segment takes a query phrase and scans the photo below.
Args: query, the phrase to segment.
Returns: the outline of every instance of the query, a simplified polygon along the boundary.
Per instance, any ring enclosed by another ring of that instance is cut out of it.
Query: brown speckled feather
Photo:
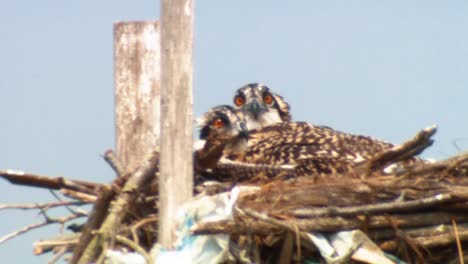
[[[303,122],[283,122],[251,131],[249,135],[248,147],[244,155],[230,156],[227,158],[240,162],[257,164],[280,165],[291,165],[295,167],[297,173],[301,175],[312,174],[330,174],[338,172],[342,172],[359,163],[369,159],[377,153],[393,147],[393,145],[370,137],[345,133],[334,130],[328,127],[316,126]]]

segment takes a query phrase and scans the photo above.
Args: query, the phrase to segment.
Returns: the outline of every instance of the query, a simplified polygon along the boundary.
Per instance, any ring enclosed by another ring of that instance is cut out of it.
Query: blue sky
[[[231,102],[235,89],[249,82],[263,82],[291,102],[294,119],[330,126],[344,131],[369,135],[396,143],[410,137],[421,128],[434,124],[439,126],[435,144],[424,157],[445,158],[468,148],[468,33],[468,1],[370,1],[295,1],[288,5],[283,1],[195,1],[195,29],[194,110],[197,117],[212,106]],[[44,1],[5,1],[0,4],[0,96],[1,100],[0,123],[0,169],[16,169],[43,174],[104,182],[110,182],[114,175],[99,155],[114,145],[112,31],[113,22],[125,20],[153,20],[159,18],[159,1]],[[35,231],[0,245],[0,255],[5,262],[30,263],[43,263],[52,256],[37,258],[32,255],[32,241],[53,236],[57,230],[57,225]],[[54,200],[47,191],[14,186],[0,180],[0,203],[23,203]],[[0,211],[0,236],[28,224],[43,220],[35,213],[20,211]]]

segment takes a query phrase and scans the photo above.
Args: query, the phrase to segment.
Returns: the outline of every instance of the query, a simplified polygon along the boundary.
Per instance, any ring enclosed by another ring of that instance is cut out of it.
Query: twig
[[[134,224],[130,229],[132,234],[133,240],[137,243],[139,243],[139,239],[137,233],[138,228],[147,224],[157,222],[158,218],[157,215],[153,215],[155,216],[148,216]]]
[[[300,259],[301,253],[301,247],[300,243],[301,239],[308,241],[309,240],[306,234],[300,230],[298,226],[293,223],[294,224],[289,224],[289,225],[281,221],[267,216],[267,215],[259,213],[249,209],[246,209],[242,210],[235,206],[235,210],[241,213],[245,213],[245,214],[258,219],[267,223],[278,226],[290,231],[295,235],[296,243],[297,254]]]
[[[55,248],[59,248],[64,247],[70,248],[78,243],[80,234],[78,233],[66,233],[52,239],[45,240],[41,240],[34,243],[33,242],[34,250],[34,254],[36,255],[40,255],[50,251],[51,250]]]
[[[431,247],[438,247],[443,246],[452,245],[455,240],[455,236],[451,233],[447,233],[443,234],[430,237],[420,237],[416,238],[416,242],[417,241],[424,247],[430,248]],[[468,231],[464,231],[462,232],[458,232],[458,237],[459,239],[464,241],[468,240]]]
[[[69,206],[70,205],[64,205],[64,206],[70,213],[75,214],[81,214],[88,215],[85,211],[81,210],[78,210]],[[52,195],[59,201],[63,201],[61,197],[54,192],[53,190],[49,190]]]
[[[419,260],[424,260],[423,254],[414,239],[402,231],[399,226],[400,223],[394,219],[394,218],[387,214],[387,215],[384,216],[390,224],[395,233],[396,240],[400,240],[406,244],[416,255]],[[408,251],[406,248],[406,255],[408,255]]]
[[[426,148],[432,145],[434,141],[430,138],[437,132],[437,126],[433,126],[422,130],[411,139],[407,141],[400,145],[388,150],[381,152],[376,155],[369,161],[363,164],[366,169],[368,174],[372,173],[372,172],[381,170],[390,164],[405,160],[419,154]]]
[[[455,198],[449,194],[439,194],[429,198],[425,198],[409,201],[385,202],[368,205],[341,207],[333,207],[310,209],[295,209],[290,212],[293,216],[308,218],[326,216],[346,216],[360,214],[367,214],[386,213],[412,210],[417,209],[421,209],[447,202]]]
[[[421,237],[428,237],[441,235],[450,233],[454,233],[452,224],[448,225],[449,224],[442,224],[440,225],[436,225],[420,227],[401,228],[400,230],[409,236],[414,238]],[[388,239],[394,238],[395,233],[395,229],[377,229],[375,230],[369,230],[368,235],[374,239],[382,241]],[[459,232],[463,232],[468,231],[468,223],[464,223],[457,225]]]
[[[102,248],[102,249],[96,261],[96,264],[104,264],[104,262],[106,258],[106,254],[105,254],[109,247],[109,240],[108,242],[107,240],[103,242],[101,246]],[[100,236],[102,234],[97,234],[97,236]]]
[[[159,152],[154,152],[151,157],[147,160],[134,172],[130,175],[124,186],[115,201],[111,205],[109,212],[101,226],[98,232],[100,235],[96,236],[91,240],[82,254],[78,254],[75,250],[71,263],[88,263],[92,261],[97,257],[100,256],[103,249],[103,243],[105,243],[114,236],[114,232],[118,230],[127,209],[130,203],[135,197],[139,190],[142,188],[154,177],[158,167],[159,159]]]
[[[151,256],[149,255],[147,251],[142,248],[139,244],[134,242],[127,238],[123,236],[117,235],[116,238],[117,241],[127,246],[140,254],[145,258],[147,264],[148,263],[153,263]]]
[[[296,233],[298,230],[282,221],[269,217],[265,214],[262,214],[249,209],[241,209],[237,207],[234,209],[239,212],[244,213],[249,216],[256,218],[270,224],[278,226],[288,230],[292,232]]]
[[[63,177],[52,177],[26,173],[21,171],[5,170],[0,170],[0,177],[3,178],[13,184],[17,184],[21,185],[51,189],[57,189],[66,188],[83,192],[93,194],[95,194],[102,185],[97,183],[75,180],[70,180]]]
[[[353,218],[350,219],[341,217],[323,217],[307,219],[301,219],[282,221],[268,217],[274,221],[267,224],[249,221],[245,218],[244,221],[224,221],[204,223],[198,223],[190,230],[194,234],[216,234],[220,233],[235,234],[245,234],[250,230],[257,234],[268,234],[281,231],[280,225],[283,229],[286,225],[288,230],[292,229],[291,224],[297,225],[300,230],[306,232],[310,232],[314,231],[321,232],[334,232],[341,230],[360,228],[365,224],[368,229],[384,228],[391,226],[386,215],[376,215],[370,216],[365,219]],[[438,211],[432,211],[428,213],[402,214],[392,214],[391,219],[397,223],[399,227],[417,227],[450,223],[451,219],[454,218],[459,222],[463,222],[468,221],[468,215],[465,213],[454,214]],[[280,222],[278,226],[276,220]]]
[[[34,229],[50,224],[46,221],[44,222],[38,223],[29,225],[22,228],[18,230],[4,236],[0,238],[0,244],[1,244],[15,237]]]
[[[5,242],[10,239],[34,229],[50,224],[57,223],[62,225],[67,222],[74,219],[81,217],[83,217],[83,215],[79,215],[73,214],[66,217],[58,218],[51,218],[45,214],[44,215],[44,210],[43,212],[43,216],[47,219],[43,222],[29,225],[11,233],[4,236],[0,238],[0,244],[4,243]]]
[[[429,164],[417,164],[408,171],[407,174],[411,174],[413,176],[430,173],[434,174],[442,171],[446,171],[449,169],[455,168],[464,162],[468,162],[468,153],[463,153],[450,158],[449,158],[445,160],[433,162]]]
[[[83,252],[90,242],[94,236],[92,232],[100,227],[102,223],[107,215],[109,206],[111,202],[115,197],[116,193],[114,187],[109,189],[105,189],[101,192],[96,201],[85,225],[83,226],[79,242],[74,248],[72,258],[70,263],[76,263],[81,256]]]
[[[98,193],[94,194],[90,194],[81,192],[66,188],[59,189],[62,194],[66,196],[83,202],[84,203],[92,203],[96,201]]]
[[[455,219],[452,219],[452,223],[454,232],[455,239],[457,246],[458,253],[460,261],[460,264],[464,264],[463,250],[462,247],[460,240],[460,237],[458,231],[457,225]]]
[[[44,209],[40,208],[41,213],[44,217],[48,223],[58,223],[61,225],[60,232],[62,232],[64,224],[69,221],[80,217],[84,217],[88,215],[86,213],[76,212],[75,212],[68,216],[60,218],[54,218],[50,217],[47,215],[47,211]]]
[[[282,264],[291,263],[293,251],[292,252],[293,246],[293,236],[292,232],[286,232],[284,238],[282,247],[280,251],[277,263],[280,264]]]
[[[117,176],[121,176],[125,174],[125,170],[120,161],[113,150],[110,149],[106,151],[102,157],[103,157],[106,162],[107,162],[117,175]]]
[[[48,261],[48,264],[53,264],[60,260],[60,258],[67,252],[68,248],[65,246],[64,246],[60,248],[54,255],[52,259]]]
[[[41,208],[46,209],[63,206],[72,205],[77,205],[77,206],[85,204],[84,202],[80,201],[61,201],[57,202],[44,203],[32,204],[0,204],[0,210],[7,209],[17,209],[22,210],[37,209]]]

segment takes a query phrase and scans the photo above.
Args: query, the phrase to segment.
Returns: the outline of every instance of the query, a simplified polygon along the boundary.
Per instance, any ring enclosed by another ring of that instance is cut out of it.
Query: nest
[[[258,190],[241,193],[234,207],[232,220],[196,224],[191,230],[193,234],[230,234],[230,252],[236,262],[275,263],[305,262],[313,260],[322,261],[320,254],[307,235],[311,233],[333,234],[340,231],[360,230],[382,250],[408,263],[462,263],[460,259],[468,259],[468,250],[462,246],[468,238],[468,154],[461,154],[442,161],[427,163],[420,162],[406,166],[404,170],[392,173],[384,173],[383,168],[410,159],[432,144],[431,137],[436,130],[432,128],[424,130],[397,148],[380,153],[370,160],[345,173],[322,178],[312,177],[295,178],[261,174],[255,177],[236,182],[237,186],[256,186]],[[157,241],[157,191],[155,177],[159,156],[156,152],[133,173],[123,173],[120,164],[111,151],[104,155],[119,176],[112,184],[103,184],[1,170],[0,176],[13,183],[57,190],[68,198],[46,204],[28,206],[42,212],[45,220],[42,224],[29,226],[0,238],[0,243],[33,229],[52,223],[67,224],[71,220],[81,217],[87,217],[85,226],[68,226],[73,232],[67,231],[51,239],[37,241],[34,245],[36,255],[54,251],[53,262],[64,256],[74,263],[103,262],[105,249],[138,252],[150,262],[151,258],[148,252]],[[198,181],[194,192],[200,196],[209,195],[229,190],[233,185],[232,181],[226,180],[213,184]],[[48,216],[47,212],[51,207],[73,207],[69,215],[55,219]],[[89,214],[75,208],[86,204],[94,204],[93,209]],[[354,252],[350,252],[349,256],[340,260],[344,264]]]

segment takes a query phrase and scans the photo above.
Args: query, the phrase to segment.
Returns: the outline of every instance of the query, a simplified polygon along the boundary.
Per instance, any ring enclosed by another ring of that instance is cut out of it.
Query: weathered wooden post
[[[116,148],[117,156],[127,172],[134,171],[148,156],[151,151],[158,148],[160,136],[160,63],[161,56],[160,47],[160,28],[158,22],[146,21],[139,22],[119,22],[114,24],[115,87]]]
[[[193,0],[162,0],[161,5],[161,108],[161,146],[159,192],[160,196],[158,240],[164,247],[172,247],[175,239],[174,230],[174,220],[177,210],[183,202],[187,201],[192,195],[193,186],[192,129],[193,120],[192,115],[192,55],[193,33]]]
[[[147,160],[150,153],[158,147],[160,132],[159,114],[160,110],[160,39],[159,24],[155,22],[119,22],[114,25],[115,92],[115,110],[116,142],[117,156],[125,172],[134,172]],[[118,200],[114,200],[112,207],[115,213],[107,213],[106,197],[104,192],[102,197],[100,196],[80,238],[80,242],[75,249],[71,263],[90,263],[102,254],[103,244],[109,239],[111,230],[119,227],[123,213],[116,212],[125,211],[132,196],[128,193],[120,193]],[[138,177],[130,177],[129,181],[134,185],[138,184]],[[102,235],[96,236],[91,233],[92,229],[99,229]],[[97,203],[103,205],[105,210],[96,210]]]

